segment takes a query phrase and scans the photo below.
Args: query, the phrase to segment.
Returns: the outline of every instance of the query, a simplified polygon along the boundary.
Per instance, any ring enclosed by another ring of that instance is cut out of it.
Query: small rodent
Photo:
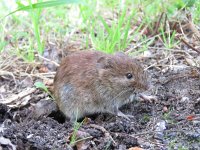
[[[97,51],[80,51],[67,56],[63,59],[54,79],[54,93],[59,109],[63,112],[66,117],[70,118],[71,121],[74,121],[88,115],[101,112],[106,112],[114,114],[120,116],[127,117],[118,109],[123,105],[130,102],[130,97],[136,94],[141,91],[147,90],[148,86],[147,78],[147,74],[142,67],[137,61],[121,52],[119,52],[113,55],[104,53]]]

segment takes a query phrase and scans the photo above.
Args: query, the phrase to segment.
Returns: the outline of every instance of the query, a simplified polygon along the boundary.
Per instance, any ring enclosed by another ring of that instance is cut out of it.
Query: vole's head
[[[130,93],[136,93],[139,91],[143,91],[148,89],[148,83],[147,74],[142,67],[137,61],[126,55],[122,53],[118,53],[114,55],[106,55],[99,58],[97,62],[97,67],[99,75],[99,79],[102,85],[115,92],[126,91],[126,90]]]

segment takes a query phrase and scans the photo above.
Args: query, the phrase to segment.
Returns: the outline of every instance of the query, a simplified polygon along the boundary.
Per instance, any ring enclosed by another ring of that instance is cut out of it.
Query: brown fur
[[[108,112],[118,114],[119,111],[118,108],[127,103],[130,102],[130,96],[142,90],[148,89],[147,76],[140,64],[131,58],[122,53],[118,53],[114,55],[105,54],[101,52],[95,51],[82,51],[69,55],[63,59],[61,64],[58,70],[54,80],[54,92],[57,103],[60,109],[65,115],[73,121],[77,118],[78,119],[87,115],[99,112]],[[131,73],[134,77],[131,79],[127,79],[126,74]]]

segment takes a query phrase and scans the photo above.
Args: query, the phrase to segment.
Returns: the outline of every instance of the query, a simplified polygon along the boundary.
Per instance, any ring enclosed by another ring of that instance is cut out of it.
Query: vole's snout
[[[142,90],[144,91],[148,90],[150,86],[148,85],[150,84],[142,84],[141,87]]]
[[[138,83],[137,86],[138,89],[140,89],[138,90],[142,92],[148,90],[150,87],[150,83],[146,81],[147,82],[144,81],[142,81]]]

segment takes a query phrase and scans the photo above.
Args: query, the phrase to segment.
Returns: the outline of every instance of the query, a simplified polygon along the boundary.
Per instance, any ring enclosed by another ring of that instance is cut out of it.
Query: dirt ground
[[[134,117],[129,120],[108,114],[97,114],[85,119],[77,132],[74,125],[64,118],[60,112],[55,109],[55,105],[52,106],[52,99],[46,94],[42,90],[34,88],[33,83],[39,78],[35,77],[30,78],[26,76],[22,76],[14,79],[11,75],[0,76],[0,97],[8,101],[12,95],[18,95],[25,90],[29,90],[29,94],[19,97],[22,101],[14,103],[0,104],[0,149],[5,150],[15,149],[20,150],[30,149],[31,150],[67,149],[76,149],[81,150],[88,149],[92,150],[109,149],[123,150],[127,149],[134,150],[138,149],[153,150],[183,150],[187,149],[192,150],[200,150],[200,68],[191,64],[200,61],[199,57],[196,52],[188,50],[182,51],[173,51],[166,59],[165,54],[158,48],[153,48],[148,51],[152,52],[150,57],[145,57],[139,58],[146,68],[147,66],[152,87],[146,94],[154,97],[149,101],[138,99],[120,109],[126,114],[130,114]],[[46,103],[36,110],[35,104],[43,101]],[[46,114],[39,117],[34,117],[44,110]],[[76,136],[75,143],[72,143],[72,138]]]

